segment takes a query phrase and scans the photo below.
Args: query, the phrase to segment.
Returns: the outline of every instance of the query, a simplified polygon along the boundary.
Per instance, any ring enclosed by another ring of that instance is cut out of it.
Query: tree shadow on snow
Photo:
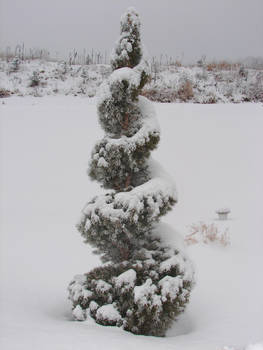
[[[184,335],[186,335],[194,331],[194,325],[192,320],[191,319],[190,315],[186,312],[182,314],[178,317],[177,321],[174,322],[171,328],[167,331],[166,336],[169,337],[174,337]]]

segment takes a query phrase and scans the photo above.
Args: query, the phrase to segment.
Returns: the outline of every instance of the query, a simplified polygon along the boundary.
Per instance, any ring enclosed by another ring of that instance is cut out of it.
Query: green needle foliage
[[[90,179],[97,181],[110,192],[97,196],[87,203],[83,210],[81,219],[77,227],[87,243],[94,247],[94,252],[100,255],[103,265],[83,275],[75,277],[69,286],[69,297],[73,305],[73,314],[76,319],[83,320],[90,317],[100,324],[120,327],[135,334],[162,336],[175,318],[183,311],[188,301],[193,282],[193,267],[180,247],[171,248],[162,239],[165,228],[158,224],[160,217],[168,212],[177,201],[174,188],[150,160],[150,152],[157,147],[160,137],[159,128],[149,101],[140,96],[142,88],[150,78],[148,65],[144,58],[140,37],[140,22],[137,12],[133,9],[128,9],[121,19],[121,33],[113,54],[111,62],[113,72],[107,81],[103,84],[98,102],[98,114],[100,123],[105,132],[105,137],[96,144],[92,152],[89,170]]]

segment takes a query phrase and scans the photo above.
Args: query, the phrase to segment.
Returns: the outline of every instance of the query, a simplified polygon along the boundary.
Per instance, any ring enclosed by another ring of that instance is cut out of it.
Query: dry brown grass
[[[179,101],[184,102],[191,100],[194,96],[194,93],[192,84],[189,80],[185,80],[180,86],[178,90],[177,90],[170,88],[163,89],[151,88],[145,88],[142,92],[141,94],[146,97],[150,100],[152,101],[163,102],[167,102],[167,103]]]
[[[165,89],[159,90],[153,88],[147,89],[147,88],[142,91],[141,95],[147,97],[149,100],[159,102],[168,102],[166,103],[174,102],[177,100],[178,96],[177,91],[172,89]]]
[[[182,63],[178,60],[176,60],[174,64],[176,67],[182,67]]]
[[[213,71],[232,70],[236,70],[240,68],[240,64],[238,63],[231,63],[224,60],[223,61],[215,62],[213,62],[207,63],[206,67],[207,71]]]
[[[178,91],[178,96],[181,101],[185,102],[191,100],[194,96],[193,88],[192,83],[188,80],[186,80],[180,87],[180,89]]]

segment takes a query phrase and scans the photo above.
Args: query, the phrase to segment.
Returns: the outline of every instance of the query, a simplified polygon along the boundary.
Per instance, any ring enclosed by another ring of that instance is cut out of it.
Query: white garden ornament
[[[217,215],[218,213],[219,219],[220,220],[227,220],[228,218],[228,214],[232,211],[228,208],[221,208],[217,210],[216,211]]]

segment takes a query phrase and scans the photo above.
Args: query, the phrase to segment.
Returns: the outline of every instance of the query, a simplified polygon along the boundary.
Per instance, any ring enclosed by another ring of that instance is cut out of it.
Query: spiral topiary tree
[[[84,320],[90,317],[102,325],[118,326],[135,334],[162,336],[175,318],[185,309],[193,283],[193,272],[192,265],[183,251],[183,246],[174,231],[159,223],[160,217],[169,211],[177,201],[175,188],[172,181],[150,157],[151,151],[156,148],[160,137],[159,127],[150,102],[139,94],[149,78],[149,66],[144,58],[140,37],[140,23],[138,15],[131,7],[121,18],[121,34],[111,61],[113,72],[102,87],[98,103],[98,114],[100,123],[105,132],[105,137],[96,144],[92,152],[89,168],[89,174],[91,178],[100,182],[104,188],[111,189],[108,193],[95,197],[84,207],[78,229],[87,242],[95,248],[95,253],[99,254],[104,264],[83,275],[75,276],[69,287],[69,297],[73,305],[73,315],[78,320]],[[177,244],[173,249],[165,242],[165,236],[173,234],[173,241]]]

